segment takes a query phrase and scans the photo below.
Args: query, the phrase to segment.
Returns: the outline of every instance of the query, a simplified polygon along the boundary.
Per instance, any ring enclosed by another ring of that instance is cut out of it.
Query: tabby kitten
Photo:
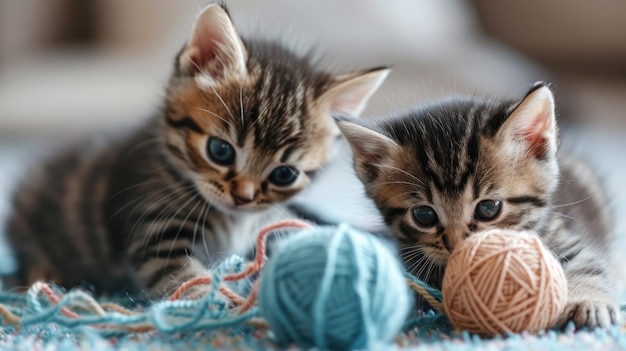
[[[380,68],[347,75],[333,76],[313,68],[309,60],[297,56],[276,42],[243,40],[237,33],[224,7],[212,4],[198,15],[189,40],[176,57],[174,70],[167,87],[164,109],[141,128],[104,146],[81,145],[44,165],[41,170],[31,172],[15,194],[13,214],[8,226],[8,235],[18,260],[17,284],[26,285],[38,279],[52,280],[67,288],[87,282],[100,292],[145,292],[151,297],[161,296],[175,288],[180,282],[200,274],[205,266],[226,255],[243,254],[252,248],[258,227],[290,214],[281,204],[307,186],[312,173],[327,161],[339,132],[331,114],[358,115],[388,73],[388,69]]]
[[[618,310],[610,294],[614,280],[608,256],[611,226],[606,207],[607,201],[591,171],[580,162],[557,152],[557,129],[552,92],[542,83],[538,83],[519,101],[490,102],[473,99],[446,101],[372,126],[342,118],[337,123],[353,149],[356,173],[383,216],[401,250],[401,257],[407,269],[420,278],[439,288],[448,258],[458,244],[473,233],[493,228],[504,228],[535,231],[560,260],[568,280],[568,302],[562,321],[572,320],[577,327],[607,326],[618,321]]]

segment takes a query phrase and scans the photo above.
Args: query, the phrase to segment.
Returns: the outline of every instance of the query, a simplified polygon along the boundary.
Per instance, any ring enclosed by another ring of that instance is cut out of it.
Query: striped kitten
[[[354,154],[355,171],[364,184],[368,195],[373,199],[400,246],[402,259],[408,270],[429,283],[440,288],[447,260],[456,245],[475,232],[492,228],[505,228],[535,231],[560,260],[568,280],[568,303],[562,321],[572,320],[577,327],[607,326],[618,321],[618,310],[610,295],[615,281],[608,258],[611,224],[606,207],[607,201],[591,171],[579,161],[557,153],[557,129],[552,92],[539,82],[519,101],[487,102],[473,99],[448,101],[370,126],[348,120],[339,120],[338,125],[349,141]]]
[[[50,161],[39,172],[31,172],[15,194],[13,215],[8,224],[8,235],[18,260],[17,284],[26,285],[39,279],[52,280],[68,288],[87,282],[99,292],[145,292],[151,297],[159,297],[175,288],[180,282],[200,274],[203,266],[230,254],[243,254],[252,248],[257,230],[262,225],[290,214],[281,204],[302,190],[309,183],[311,174],[327,161],[339,132],[331,114],[359,115],[370,97],[387,75],[388,69],[380,68],[342,76],[333,76],[315,69],[307,59],[301,58],[274,42],[245,40],[239,37],[225,9],[219,5],[209,5],[198,15],[189,39],[176,58],[174,71],[168,84],[163,112],[148,121],[142,128],[103,147],[92,145],[80,146]]]

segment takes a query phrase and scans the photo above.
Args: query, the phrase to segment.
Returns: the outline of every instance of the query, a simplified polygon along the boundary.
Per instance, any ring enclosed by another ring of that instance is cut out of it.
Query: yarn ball
[[[527,232],[497,229],[488,231],[471,236],[456,248],[450,257],[443,279],[442,290],[445,311],[455,328],[483,335],[494,335],[526,331],[532,333],[552,327],[556,322],[566,303],[567,291],[567,283],[563,269],[551,252],[546,249],[537,235]]]
[[[335,227],[319,227],[297,233],[288,238],[269,261],[262,272],[258,298],[260,311],[272,330],[278,342],[285,344],[294,342],[304,347],[335,350],[367,349],[390,342],[400,331],[411,308],[412,302],[399,260],[382,241],[371,234],[359,231],[345,224]]]

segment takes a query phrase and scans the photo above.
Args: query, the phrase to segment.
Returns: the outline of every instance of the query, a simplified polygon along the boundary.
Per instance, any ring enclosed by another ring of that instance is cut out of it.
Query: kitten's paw
[[[569,321],[573,321],[576,329],[580,329],[586,327],[593,329],[597,327],[605,328],[619,323],[620,319],[619,310],[617,306],[610,302],[601,300],[589,300],[584,301],[568,303],[563,313],[562,326],[566,325]]]

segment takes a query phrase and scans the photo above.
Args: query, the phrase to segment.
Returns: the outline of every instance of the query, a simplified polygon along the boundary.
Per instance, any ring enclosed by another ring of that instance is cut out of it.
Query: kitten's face
[[[176,122],[167,126],[168,145],[172,145],[170,152],[184,161],[177,164],[195,184],[198,190],[213,204],[223,209],[231,210],[238,209],[251,210],[262,209],[273,203],[284,201],[305,187],[309,181],[309,175],[327,161],[336,134],[332,127],[330,117],[303,101],[279,101],[266,97],[260,97],[253,84],[234,82],[229,86],[224,86],[219,89],[206,91],[193,84],[188,87],[179,89],[170,99],[170,119],[174,121],[186,121],[194,126],[183,131],[176,127]]]
[[[556,135],[551,93],[546,87],[537,87],[520,103],[493,105],[480,102],[450,102],[413,113],[402,118],[383,122],[377,132],[350,122],[338,122],[354,150],[357,173],[366,186],[367,193],[375,202],[402,248],[403,259],[408,269],[416,273],[428,266],[427,262],[443,266],[457,245],[473,233],[491,228],[538,229],[544,224],[552,194],[557,186],[558,168],[556,161]]]
[[[165,132],[168,161],[212,204],[225,211],[241,210],[250,211],[259,210],[292,197],[309,183],[309,176],[329,159],[338,130],[331,117],[333,113],[359,114],[367,100],[386,76],[387,70],[383,69],[336,77],[314,70],[307,61],[274,44],[249,42],[245,44],[238,36],[227,14],[220,6],[211,5],[200,14],[189,42],[178,56],[176,69],[168,87]]]

